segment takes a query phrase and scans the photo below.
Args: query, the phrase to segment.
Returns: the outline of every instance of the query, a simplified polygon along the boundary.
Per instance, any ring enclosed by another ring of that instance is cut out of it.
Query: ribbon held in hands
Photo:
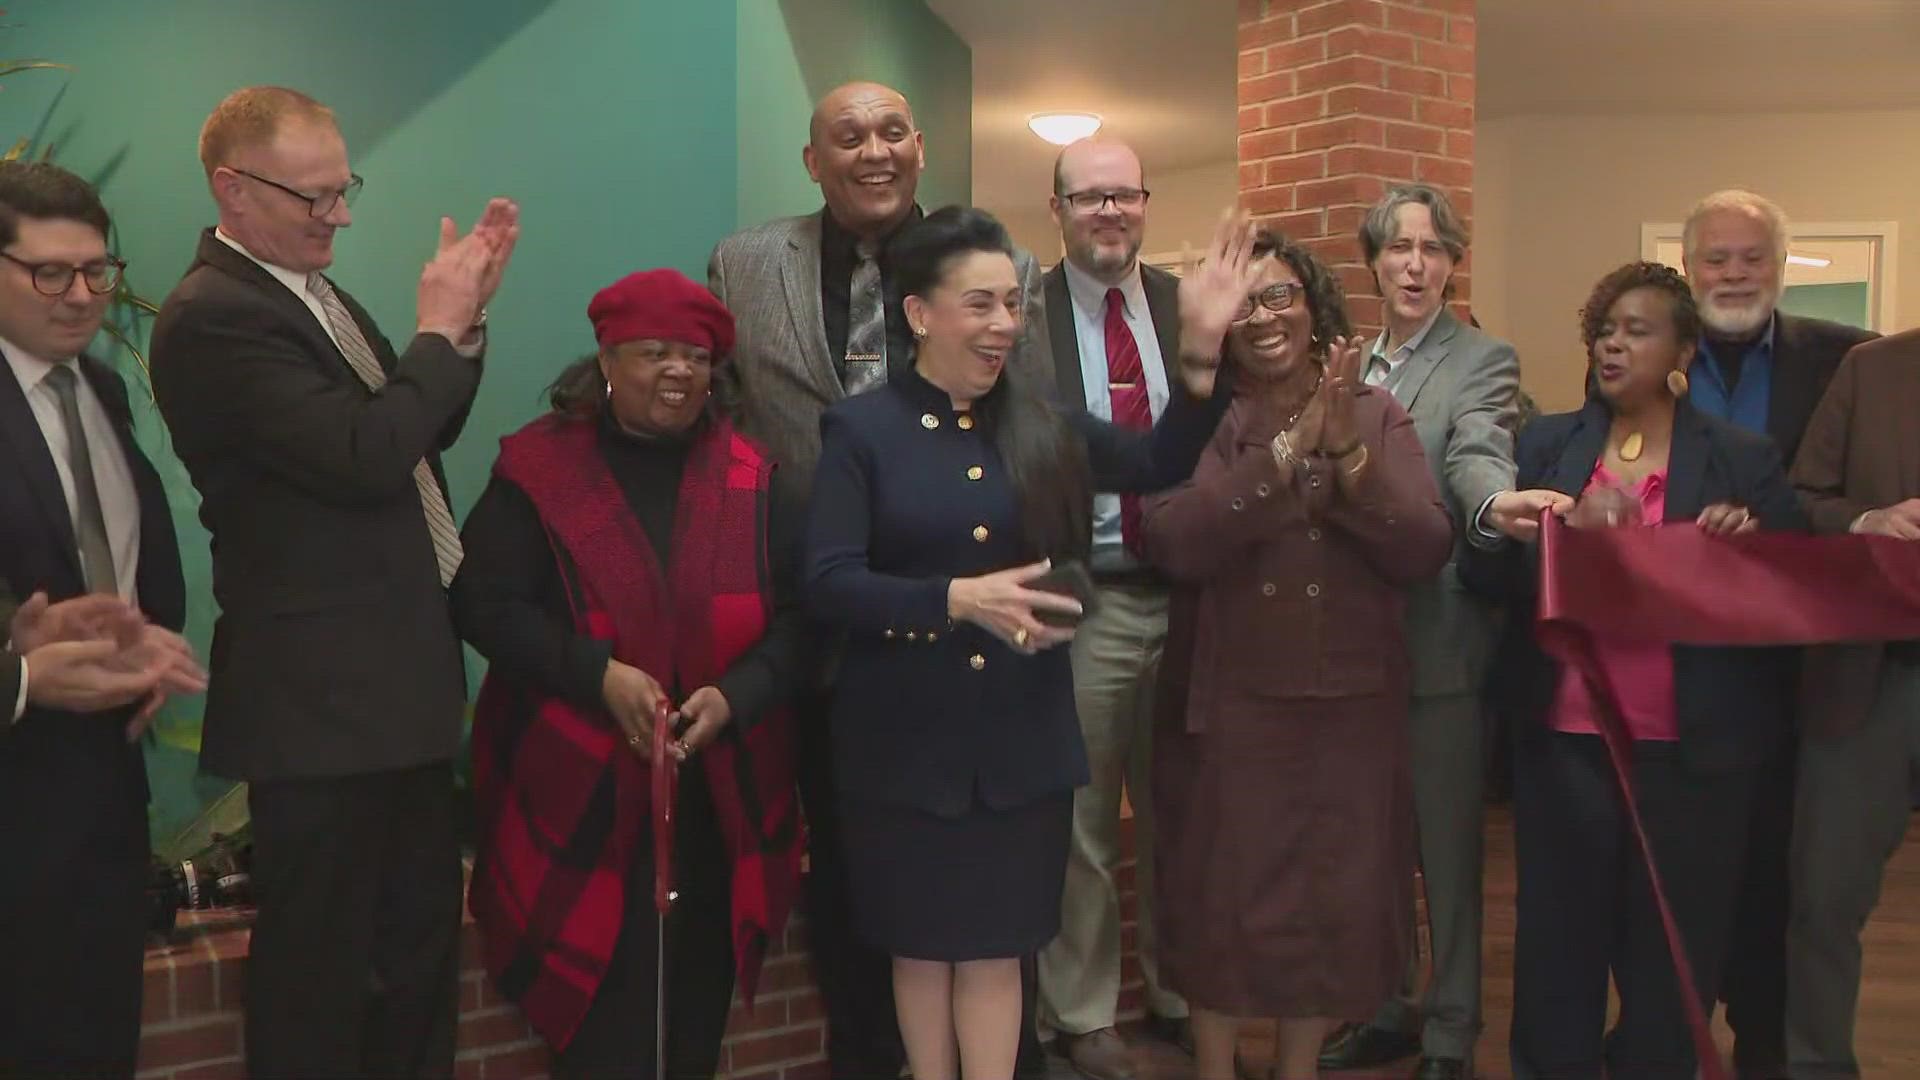
[[[1641,858],[1651,882],[1703,1078],[1726,1080],[1678,928],[1642,824],[1631,779],[1632,744],[1615,689],[1594,651],[1595,636],[1671,644],[1734,646],[1775,646],[1920,638],[1920,543],[1861,536],[1814,537],[1784,532],[1713,538],[1689,523],[1651,528],[1575,529],[1546,514],[1540,536],[1540,587],[1536,634],[1540,646],[1585,681],[1597,705],[1601,729]]]
[[[670,751],[672,739],[669,705],[664,696],[656,706],[653,725],[651,764],[652,823],[654,846],[654,897],[657,911],[664,917],[670,909],[673,897],[674,810],[677,802],[678,762]]]

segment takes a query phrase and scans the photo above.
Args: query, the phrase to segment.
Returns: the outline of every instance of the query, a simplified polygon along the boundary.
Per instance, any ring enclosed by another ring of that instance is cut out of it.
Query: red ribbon
[[[1543,649],[1581,676],[1599,706],[1600,728],[1659,911],[1704,1080],[1727,1080],[1678,928],[1650,851],[1631,780],[1632,747],[1613,684],[1594,652],[1594,636],[1676,644],[1743,646],[1811,644],[1920,638],[1920,543],[1861,536],[1818,537],[1781,533],[1712,538],[1690,523],[1650,528],[1572,529],[1550,515],[1543,522],[1540,544],[1541,577],[1536,636]]]
[[[677,763],[669,751],[671,739],[670,705],[664,698],[656,706],[653,727],[651,770],[652,822],[654,845],[654,897],[656,909],[663,918],[669,912],[672,902],[674,825],[673,818],[677,797]]]

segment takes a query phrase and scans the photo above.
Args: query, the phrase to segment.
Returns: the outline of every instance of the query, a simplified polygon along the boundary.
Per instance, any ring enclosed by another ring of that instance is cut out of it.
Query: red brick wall
[[[1475,66],[1475,0],[1238,0],[1239,184],[1242,204],[1259,219],[1307,245],[1340,274],[1351,320],[1371,333],[1379,328],[1378,290],[1362,261],[1355,233],[1366,208],[1396,182],[1424,181],[1446,190],[1462,214],[1471,218]],[[1463,265],[1454,275],[1456,300],[1463,308],[1470,295],[1469,269]]]
[[[182,913],[181,931],[170,945],[151,947],[146,956],[143,1021],[138,1080],[243,1080],[241,1006],[250,921],[244,912]],[[826,1080],[823,1005],[809,973],[801,918],[796,915],[764,968],[754,1011],[736,999],[721,1060],[721,1076],[733,1080]],[[459,1080],[543,1080],[549,1074],[545,1043],[531,1032],[516,1007],[495,995],[480,967],[473,925],[464,925],[457,1069]],[[1139,1019],[1145,1009],[1134,947],[1133,865],[1130,856],[1120,869],[1123,910],[1123,985],[1120,1003],[1122,1020]],[[1131,828],[1125,829],[1125,844],[1131,851]]]

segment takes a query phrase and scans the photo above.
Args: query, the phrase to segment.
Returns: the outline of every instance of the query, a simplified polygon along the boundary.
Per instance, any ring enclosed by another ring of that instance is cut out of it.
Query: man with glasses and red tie
[[[201,757],[206,772],[249,782],[258,908],[247,975],[245,1046],[251,1076],[451,1076],[454,1053],[460,884],[453,769],[463,726],[465,679],[446,592],[462,555],[438,455],[458,437],[480,381],[485,307],[518,239],[517,206],[496,198],[466,237],[442,218],[439,248],[419,279],[416,333],[396,352],[363,308],[324,274],[360,183],[330,109],[293,89],[254,87],[234,92],[213,111],[202,131],[199,151],[219,213],[219,227],[203,233],[195,262],[164,304],[152,335],[153,385],[179,454],[202,497],[201,517],[212,536],[214,592],[219,603]]]
[[[1139,498],[1104,494],[1094,497],[1091,569],[1100,596],[1071,644],[1076,703],[1093,779],[1076,793],[1060,934],[1039,956],[1040,1022],[1057,1033],[1056,1045],[1080,1073],[1095,1080],[1128,1080],[1135,1075],[1127,1047],[1114,1029],[1121,978],[1121,910],[1115,875],[1123,856],[1120,842],[1122,791],[1133,809],[1138,903],[1138,940],[1151,1026],[1172,1041],[1185,1043],[1186,1003],[1159,983],[1152,945],[1152,820],[1148,768],[1154,680],[1167,631],[1168,586],[1138,558]],[[1066,258],[1043,277],[1047,325],[1061,403],[1126,426],[1148,429],[1170,398],[1165,361],[1176,355],[1179,335],[1178,280],[1170,273],[1139,263],[1148,198],[1142,164],[1133,150],[1121,142],[1085,140],[1066,146],[1057,159],[1050,207],[1065,246]]]
[[[204,685],[178,630],[185,618],[185,594],[175,532],[160,477],[135,441],[127,388],[114,370],[82,353],[99,331],[124,267],[109,251],[110,219],[94,190],[84,180],[51,164],[0,163],[0,435],[0,690],[0,951],[9,972],[0,982],[0,1077],[132,1077],[139,1043],[148,864],[147,784],[139,733],[166,692],[195,692]]]

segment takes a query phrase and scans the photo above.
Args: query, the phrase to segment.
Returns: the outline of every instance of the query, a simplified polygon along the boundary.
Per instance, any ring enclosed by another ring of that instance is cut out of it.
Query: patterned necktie
[[[308,287],[320,302],[339,348],[353,370],[368,388],[377,392],[385,385],[387,378],[359,327],[324,276],[317,272],[309,276]],[[427,461],[423,458],[414,466],[413,475],[426,522],[430,531],[442,586],[450,584],[460,564],[463,554],[459,535],[444,494]]]
[[[86,586],[89,592],[118,594],[116,571],[104,520],[104,513],[92,465],[90,449],[82,423],[77,394],[77,374],[68,364],[55,364],[45,377],[55,392],[66,433],[67,459],[73,482],[75,502],[73,512],[75,535]]]
[[[1125,318],[1123,296],[1119,288],[1110,288],[1105,295],[1104,338],[1108,364],[1110,403],[1113,422],[1120,427],[1138,430],[1150,429],[1153,422],[1149,397],[1138,344]],[[1141,517],[1139,496],[1121,495],[1121,525],[1123,544],[1130,553],[1139,554],[1139,536]]]
[[[882,385],[886,380],[886,331],[883,293],[875,246],[866,240],[856,243],[857,262],[850,281],[848,333],[842,379],[843,388],[848,396],[853,396]]]

